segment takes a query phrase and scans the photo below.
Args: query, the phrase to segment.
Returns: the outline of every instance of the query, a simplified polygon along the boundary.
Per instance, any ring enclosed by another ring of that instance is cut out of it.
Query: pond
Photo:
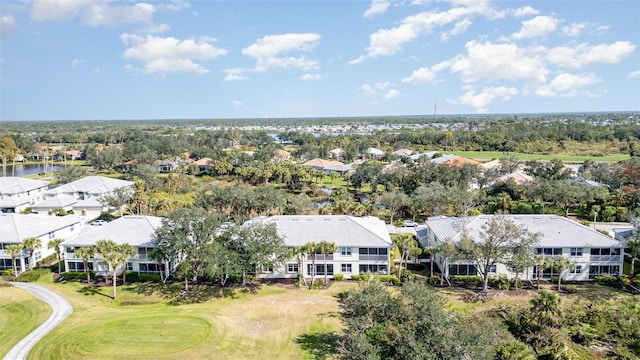
[[[15,163],[15,173],[11,162],[6,165],[6,176],[18,176],[17,177],[29,175],[36,174],[44,172],[43,164],[23,164]],[[63,167],[62,165],[53,165],[47,164],[47,172],[52,172],[59,169]],[[5,176],[5,174],[0,168],[0,177]]]

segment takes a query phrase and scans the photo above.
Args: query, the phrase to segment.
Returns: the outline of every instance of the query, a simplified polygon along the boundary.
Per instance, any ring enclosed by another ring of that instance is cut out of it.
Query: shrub
[[[628,286],[631,285],[631,279],[627,276],[623,276],[619,278],[619,285],[623,288]]]
[[[612,286],[616,285],[618,282],[617,278],[613,276],[596,276],[594,279],[595,282],[601,284],[605,285]]]
[[[508,290],[510,286],[510,282],[506,275],[502,274],[496,277],[494,276],[490,277],[489,282],[491,286],[501,290]]]
[[[336,281],[342,281],[344,279],[344,275],[342,274],[334,274],[333,279]]]
[[[126,272],[125,275],[127,282],[135,282],[139,281],[139,274],[136,272]]]
[[[5,269],[0,271],[0,276],[13,276],[13,270],[11,269]]]
[[[139,274],[138,275],[138,281],[141,282],[159,282],[161,281],[161,277],[160,274],[153,274],[141,273]]]
[[[393,275],[376,275],[376,277],[380,282],[385,283],[389,283],[394,285],[398,285],[400,282],[400,281],[397,276]]]
[[[324,287],[324,283],[322,279],[316,279],[314,283],[310,285],[310,289],[319,289]]]
[[[575,294],[577,291],[577,287],[573,285],[567,285],[563,287],[564,292],[568,293],[569,294]]]
[[[482,277],[478,275],[451,275],[448,279],[452,282],[458,282],[467,283],[478,284],[482,283]]]
[[[360,275],[356,274],[352,275],[351,276],[351,280],[358,281],[360,280]]]
[[[31,270],[21,273],[15,280],[15,281],[22,282],[33,282],[37,281],[40,277],[48,273],[50,273],[49,269],[36,268],[36,269]]]
[[[21,213],[22,214],[30,214],[32,211],[32,207],[28,207],[24,209]]]

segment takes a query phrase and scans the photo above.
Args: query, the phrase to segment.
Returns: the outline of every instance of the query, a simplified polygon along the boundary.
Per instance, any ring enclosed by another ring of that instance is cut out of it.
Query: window
[[[49,235],[49,240],[51,240],[55,238],[55,232],[51,232],[47,235]]]
[[[490,265],[490,267],[489,272],[492,273],[496,273],[497,271],[497,267],[494,263],[494,265]]]
[[[593,279],[596,276],[603,275],[607,275],[618,276],[620,273],[620,267],[617,265],[592,265],[589,269],[589,279]]]
[[[570,256],[582,256],[583,250],[582,248],[571,248],[570,251]]]
[[[352,251],[351,247],[340,247],[340,252],[342,256],[350,256],[352,255]]]
[[[580,274],[582,271],[582,265],[575,265],[573,269],[570,272],[570,274]]]
[[[126,271],[133,271],[133,263],[131,262],[127,262],[126,265]]]
[[[352,271],[352,264],[341,264],[341,272],[344,273],[351,273]]]
[[[36,252],[34,254],[35,261],[38,261],[42,259],[42,255],[40,251]]]
[[[382,274],[386,274],[387,272],[387,267],[388,266],[384,265],[366,264],[363,264],[359,265],[359,270],[360,274],[368,272]]]
[[[298,265],[297,263],[291,263],[287,264],[287,272],[290,273],[298,273],[299,270]]]
[[[154,263],[140,263],[139,266],[139,271],[142,273],[155,273],[162,272],[164,269],[164,265],[162,265]]]
[[[71,225],[70,227],[70,231],[73,232],[74,230],[74,225]]]
[[[562,255],[562,248],[537,248],[537,254],[540,254],[546,256],[557,256]]]
[[[477,270],[475,266],[474,265],[462,264],[455,264],[449,266],[449,275],[477,275]]]
[[[68,263],[69,267],[68,271],[75,272],[84,272],[85,270],[85,266],[84,262],[70,261]],[[90,262],[88,263],[89,271],[93,271],[93,264],[94,263]]]
[[[315,275],[325,275],[325,269],[324,264],[316,264],[316,270]],[[327,264],[327,275],[333,275],[333,264]],[[307,267],[308,274],[311,275],[312,273],[312,268],[313,270],[312,264],[308,264]]]
[[[69,253],[74,253],[75,251],[75,247],[71,246],[67,246],[66,248],[66,252]]]

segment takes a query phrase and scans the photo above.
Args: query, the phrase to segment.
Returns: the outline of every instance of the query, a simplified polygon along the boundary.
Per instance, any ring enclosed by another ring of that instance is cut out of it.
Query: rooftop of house
[[[72,205],[76,204],[79,200],[69,194],[60,196],[44,200],[33,205],[32,207],[34,210],[41,209],[65,208]]]
[[[513,180],[516,184],[520,185],[524,185],[532,183],[534,179],[533,178],[532,176],[525,174],[517,170],[513,172],[502,176],[496,179],[496,182],[507,182],[511,180]]]
[[[315,158],[313,159],[308,161],[300,165],[305,166],[306,166],[323,169],[333,166],[343,165],[343,163],[341,162],[329,160],[325,160],[320,158]]]
[[[150,216],[128,215],[101,226],[94,226],[86,227],[79,235],[64,242],[65,245],[78,246],[90,246],[95,245],[96,241],[105,239],[112,240],[118,244],[122,244],[127,243],[134,246],[153,247],[152,240],[156,229],[162,225],[162,218],[158,217]]]
[[[341,215],[295,215],[291,216],[281,215],[283,216],[262,217],[251,220],[276,224],[279,233],[287,246],[303,246],[307,243],[312,242],[330,241],[341,247],[390,247],[392,242],[384,222],[376,217],[357,217]]]
[[[76,225],[80,226],[84,224],[83,219],[78,216],[61,216],[63,217],[31,214],[27,215],[19,214],[0,214],[0,238],[2,243],[19,243],[24,239],[28,237],[40,237],[72,225]]]
[[[50,196],[66,193],[84,193],[100,195],[111,192],[118,188],[133,186],[134,182],[98,176],[88,176],[72,182],[49,190],[46,194]]]
[[[440,240],[449,239],[455,242],[459,241],[464,227],[472,238],[480,240],[480,234],[491,219],[496,216],[503,216],[532,233],[540,233],[541,237],[536,247],[600,247],[609,248],[625,247],[621,242],[572,220],[558,215],[482,215],[463,218],[448,218],[429,220],[426,223],[430,231]]]
[[[23,193],[39,189],[48,186],[49,182],[38,180],[29,179],[18,177],[0,177],[0,195],[14,195],[19,193]]]

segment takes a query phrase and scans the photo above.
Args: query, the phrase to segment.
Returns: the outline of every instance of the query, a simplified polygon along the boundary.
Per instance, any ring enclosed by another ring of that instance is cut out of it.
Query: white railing
[[[386,255],[371,255],[359,254],[359,260],[372,261],[384,261],[388,259],[388,256]]]
[[[619,262],[621,259],[621,255],[591,255],[590,257],[590,261],[608,261]]]

